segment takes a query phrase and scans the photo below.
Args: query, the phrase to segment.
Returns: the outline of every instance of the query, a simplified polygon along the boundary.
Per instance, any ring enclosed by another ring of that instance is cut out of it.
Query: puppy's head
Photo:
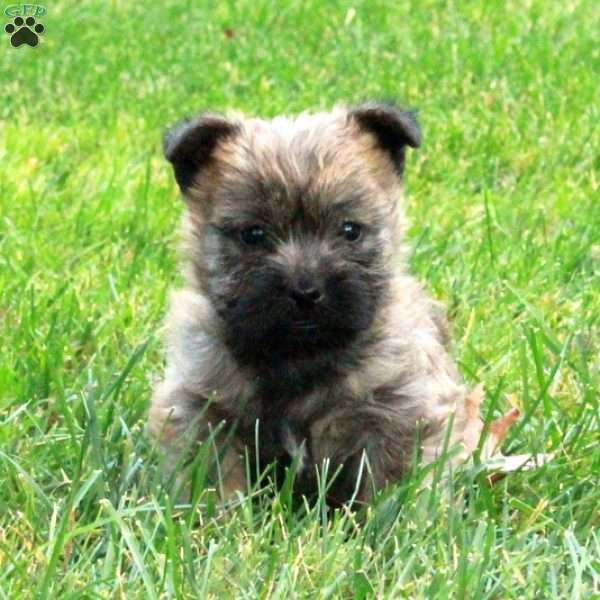
[[[269,121],[205,114],[183,124],[167,136],[164,148],[188,207],[188,254],[192,264],[194,282],[209,298],[222,321],[224,337],[236,358],[252,365],[271,364],[276,360],[305,362],[316,354],[333,353],[367,338],[379,311],[385,302],[389,280],[397,266],[403,222],[399,201],[406,146],[420,146],[420,131],[414,115],[387,104],[369,103],[357,107],[290,119],[280,117]]]

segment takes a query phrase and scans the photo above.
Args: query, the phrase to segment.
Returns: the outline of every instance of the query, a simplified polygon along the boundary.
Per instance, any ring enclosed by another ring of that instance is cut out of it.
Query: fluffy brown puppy
[[[424,462],[431,462],[441,450],[447,425],[453,419],[455,431],[462,431],[466,391],[446,350],[445,319],[439,305],[428,298],[417,281],[406,272],[402,181],[406,147],[419,147],[422,135],[414,115],[384,103],[367,103],[356,107],[270,120],[204,114],[179,126],[165,141],[165,151],[187,205],[183,226],[186,287],[174,294],[168,319],[169,339],[166,376],[155,391],[150,412],[150,431],[164,445],[167,469],[180,465],[190,437],[201,443],[218,425],[223,495],[246,489],[245,452],[263,468],[274,461],[281,468],[297,460],[297,491],[309,494],[316,488],[316,473],[327,458],[330,473],[339,470],[328,496],[335,504],[353,497],[367,502],[374,490],[401,479],[411,463],[415,449],[421,447]]]

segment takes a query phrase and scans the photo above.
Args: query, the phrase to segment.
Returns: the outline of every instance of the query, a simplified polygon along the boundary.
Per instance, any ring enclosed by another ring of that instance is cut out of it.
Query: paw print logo
[[[8,23],[5,27],[5,32],[10,36],[10,44],[15,48],[25,44],[35,48],[39,42],[39,36],[44,33],[45,27],[40,23],[36,23],[35,17],[29,16],[24,20],[21,16],[16,16],[12,23]]]

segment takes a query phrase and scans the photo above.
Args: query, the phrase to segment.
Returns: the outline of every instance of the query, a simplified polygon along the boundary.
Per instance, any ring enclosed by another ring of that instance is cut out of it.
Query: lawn
[[[12,48],[4,31],[0,63],[0,598],[403,598],[591,598],[600,596],[600,420],[599,415],[600,317],[600,4],[590,1],[353,2],[306,0],[275,4],[266,0],[131,2],[48,2],[40,46]],[[453,352],[468,383],[484,382],[487,392],[484,413],[491,419],[514,404],[524,415],[505,444],[505,452],[556,452],[554,460],[537,470],[515,473],[491,487],[477,465],[466,465],[453,480],[454,494],[418,493],[414,479],[388,490],[365,514],[328,513],[322,504],[293,512],[286,498],[266,491],[241,500],[223,515],[210,504],[178,505],[162,490],[155,453],[143,432],[151,387],[163,368],[161,323],[170,289],[178,283],[176,226],[183,207],[161,148],[161,132],[183,116],[204,109],[235,109],[267,116],[369,99],[390,97],[419,110],[426,143],[408,158],[407,183],[414,271],[449,308],[454,330]]]

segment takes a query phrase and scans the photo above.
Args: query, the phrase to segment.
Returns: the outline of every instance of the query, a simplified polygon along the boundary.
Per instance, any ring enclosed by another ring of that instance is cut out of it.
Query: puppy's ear
[[[421,130],[414,112],[403,110],[390,103],[378,102],[367,102],[349,110],[349,117],[357,122],[360,128],[374,135],[380,148],[387,152],[399,174],[403,172],[406,145],[415,148],[420,147],[422,140]]]
[[[218,143],[236,133],[240,129],[238,124],[218,115],[210,114],[203,114],[196,118],[184,121],[169,131],[165,136],[163,144],[165,157],[172,163],[175,178],[183,193],[189,189],[202,168],[208,164]]]

